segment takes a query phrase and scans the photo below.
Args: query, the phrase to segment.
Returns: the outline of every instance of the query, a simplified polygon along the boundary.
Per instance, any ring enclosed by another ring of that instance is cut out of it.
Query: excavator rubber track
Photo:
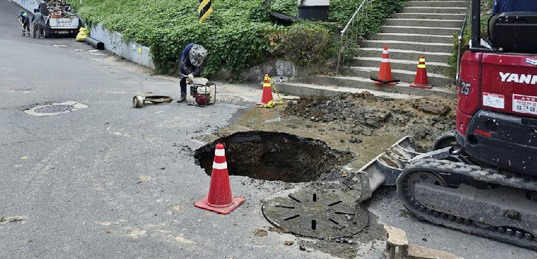
[[[537,251],[537,206],[537,179],[501,172],[475,165],[470,165],[465,163],[434,159],[423,159],[410,164],[397,179],[397,191],[406,208],[418,217],[435,224],[462,231],[468,233],[528,248]]]

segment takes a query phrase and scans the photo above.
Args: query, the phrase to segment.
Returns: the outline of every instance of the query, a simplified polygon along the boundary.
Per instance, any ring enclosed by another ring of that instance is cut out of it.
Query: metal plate
[[[294,234],[322,239],[329,239],[352,236],[356,234],[366,227],[369,221],[369,216],[367,211],[356,202],[357,198],[355,193],[338,189],[329,189],[311,186],[294,191],[281,193],[278,197],[272,198],[264,201],[262,208],[263,213],[266,219],[275,226],[283,228]]]

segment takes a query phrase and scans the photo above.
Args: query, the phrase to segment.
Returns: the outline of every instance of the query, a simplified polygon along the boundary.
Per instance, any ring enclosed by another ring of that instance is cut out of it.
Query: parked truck
[[[76,35],[81,25],[80,19],[76,15],[71,9],[71,6],[63,1],[54,0],[45,1],[41,0],[39,6],[39,11],[43,14],[45,21],[44,36],[47,38],[53,35]]]

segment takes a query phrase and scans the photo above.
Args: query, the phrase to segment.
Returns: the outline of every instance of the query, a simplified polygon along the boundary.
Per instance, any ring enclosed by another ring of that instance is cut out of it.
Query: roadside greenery
[[[491,15],[493,3],[493,0],[481,0],[481,17],[480,21],[481,25],[481,36],[484,40],[488,38],[488,21]],[[456,78],[458,53],[458,49],[459,45],[458,38],[459,33],[457,31],[453,37],[454,47],[448,63],[450,66],[446,72],[447,76],[452,78]],[[471,39],[471,20],[469,16],[468,18],[465,30],[462,36],[461,55],[461,59],[464,52],[469,49],[469,43]]]
[[[77,12],[89,24],[102,23],[105,28],[122,33],[127,40],[132,40],[151,48],[157,72],[171,74],[176,73],[181,50],[187,44],[193,42],[204,45],[210,52],[205,65],[204,75],[212,74],[222,69],[235,73],[272,58],[284,57],[301,65],[316,65],[324,62],[329,57],[334,55],[336,42],[333,34],[343,27],[362,0],[331,0],[330,23],[300,22],[288,27],[281,26],[270,22],[269,11],[278,11],[297,16],[297,0],[238,0],[212,0],[214,12],[203,24],[198,24],[197,13],[198,1],[182,0],[69,0]],[[407,0],[374,0],[375,12],[367,18],[365,31],[375,31],[383,19],[401,6]]]

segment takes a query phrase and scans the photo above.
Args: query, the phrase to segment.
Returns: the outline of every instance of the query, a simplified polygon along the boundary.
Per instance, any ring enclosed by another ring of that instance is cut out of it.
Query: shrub
[[[181,52],[185,45],[192,42],[204,45],[210,51],[205,66],[204,75],[212,74],[224,68],[237,74],[244,69],[272,58],[284,56],[300,64],[315,64],[320,63],[333,52],[333,45],[328,28],[334,31],[337,26],[304,22],[288,27],[284,27],[270,23],[268,14],[271,9],[296,14],[296,0],[224,0],[212,0],[214,12],[203,24],[198,24],[197,13],[198,1],[186,0],[83,0],[68,0],[83,19],[90,24],[102,23],[106,28],[122,33],[126,40],[132,40],[149,47],[158,73],[177,74],[177,65]],[[332,9],[329,20],[342,27],[347,21],[362,0],[332,0]],[[385,2],[393,3],[404,2],[404,0],[374,0],[380,3]],[[391,11],[391,7],[378,10],[384,12]],[[384,17],[389,14],[385,13],[371,18]],[[374,23],[379,24],[381,20]]]
[[[285,57],[292,61],[299,66],[307,66],[320,64],[327,59],[330,55],[334,53],[333,42],[329,30],[321,26],[307,23],[297,23],[284,33],[282,37],[281,50]]]

